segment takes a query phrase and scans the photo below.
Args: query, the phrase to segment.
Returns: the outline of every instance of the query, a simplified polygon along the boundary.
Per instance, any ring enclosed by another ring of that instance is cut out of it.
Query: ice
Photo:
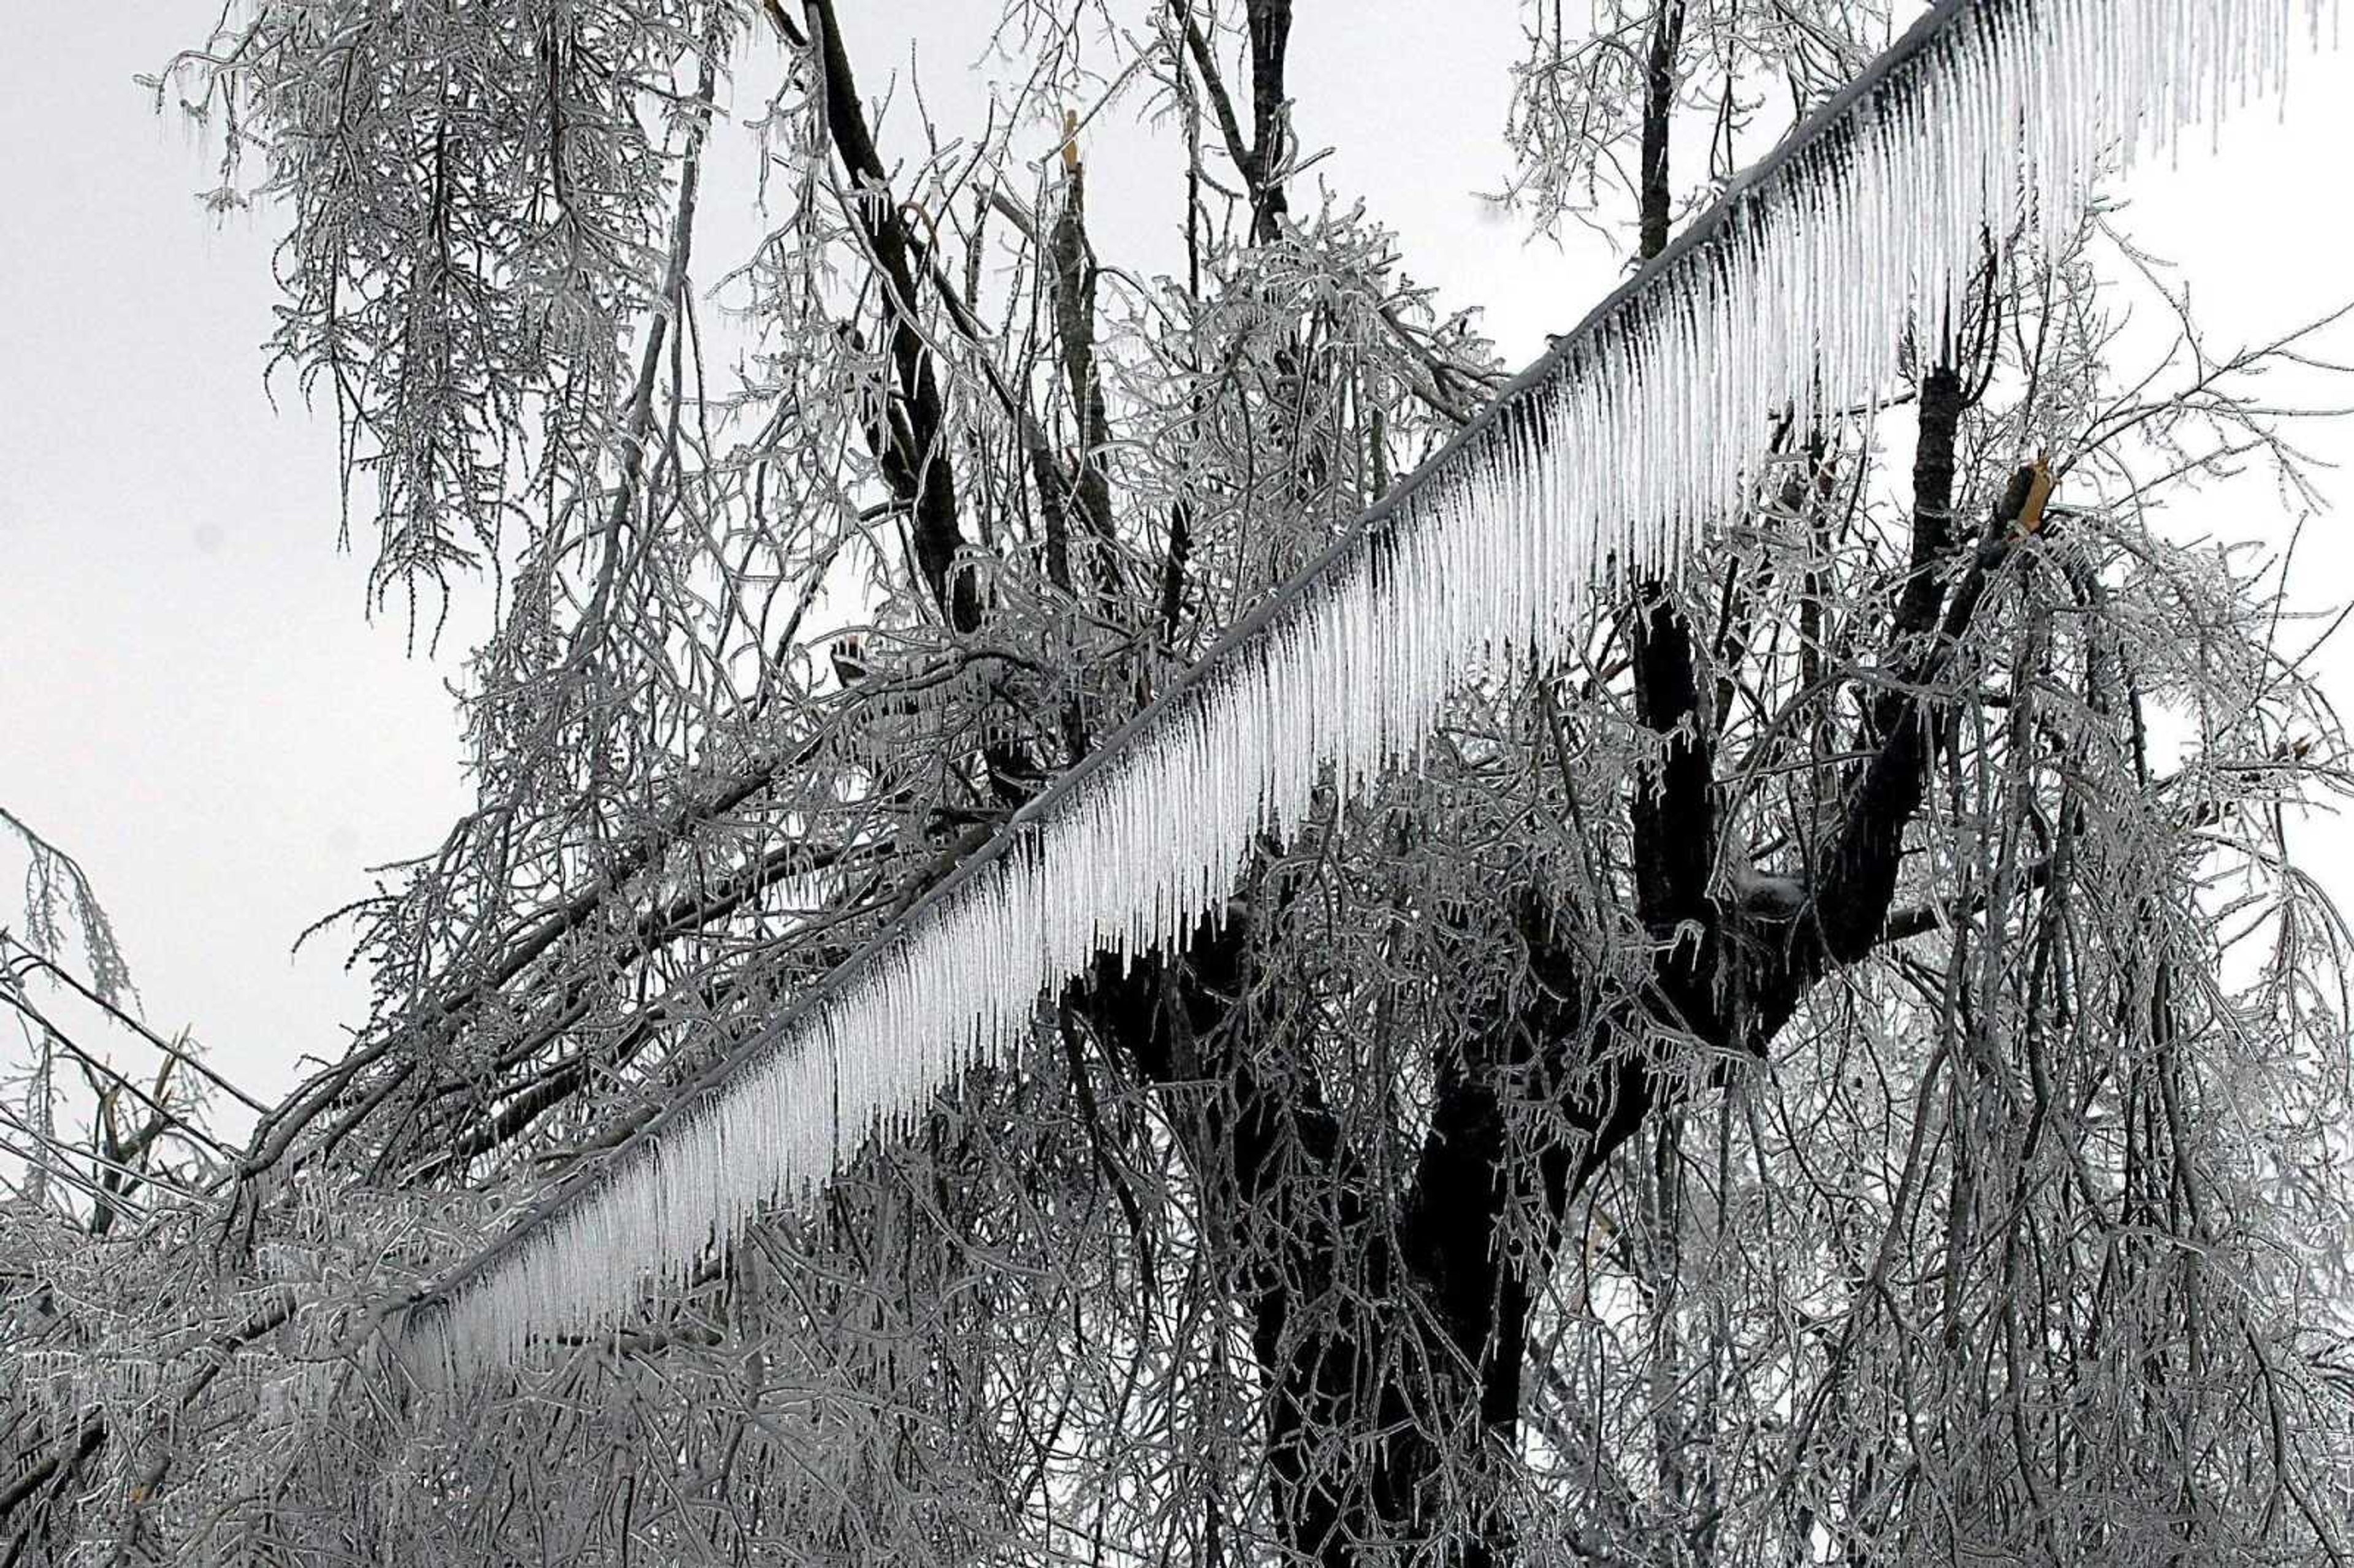
[[[1947,0],[1877,65],[1840,111],[1763,165],[1615,302],[1558,344],[1458,439],[1358,522],[1344,546],[1284,588],[1241,634],[1161,701],[1141,727],[1032,803],[996,848],[736,1054],[722,1072],[485,1250],[408,1317],[401,1359],[443,1380],[515,1360],[533,1339],[610,1321],[653,1281],[676,1281],[763,1205],[822,1180],[874,1130],[902,1124],[975,1060],[1008,1061],[1030,1041],[1040,999],[1103,949],[1129,955],[1170,944],[1229,889],[1257,831],[1298,823],[1327,767],[1346,788],[1413,757],[1448,698],[1487,660],[1547,660],[1564,647],[1586,590],[1606,573],[1657,572],[1691,547],[1701,522],[1744,493],[1778,415],[1855,405],[1891,389],[1908,323],[1933,343],[1992,237],[2026,224],[2049,240],[2076,220],[2106,148],[2167,149],[2177,132],[2283,83],[2294,19],[2290,0]]]

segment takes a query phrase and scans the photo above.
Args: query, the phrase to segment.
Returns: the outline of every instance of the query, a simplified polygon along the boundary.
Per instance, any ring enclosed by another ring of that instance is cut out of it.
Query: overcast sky
[[[270,331],[271,212],[216,226],[190,194],[209,184],[208,149],[154,115],[131,79],[203,35],[215,0],[21,6],[0,70],[0,296],[8,302],[0,371],[0,802],[80,859],[110,908],[154,1026],[193,1026],[224,1070],[267,1099],[291,1085],[302,1055],[333,1055],[366,1014],[366,991],[334,936],[289,957],[302,927],[369,888],[366,866],[429,849],[467,801],[449,683],[481,626],[460,621],[435,659],[410,646],[401,619],[366,620],[364,559],[338,552],[332,423],[306,416],[288,377],[264,397],[259,344]],[[1484,305],[1488,329],[1517,364],[1576,319],[1616,274],[1608,256],[1531,244],[1473,196],[1506,174],[1500,139],[1519,8],[1504,0],[1442,5],[1309,0],[1292,46],[1297,122],[1306,143],[1337,148],[1315,175],[1399,231],[1410,272],[1439,288],[1442,306]],[[2306,58],[2283,114],[2260,107],[2227,127],[2220,154],[2186,147],[2179,169],[2144,169],[2120,188],[2145,243],[2179,260],[2219,341],[2274,333],[2354,292],[2347,159],[2354,145],[2354,53]],[[963,71],[991,0],[899,2],[859,26],[862,85],[876,91],[915,33],[936,110],[981,101],[989,73]],[[1090,203],[1099,251],[1154,271],[1171,265],[1176,214],[1165,179],[1120,180],[1116,159],[1091,160]],[[2341,513],[2316,524],[2301,577],[2316,603],[2354,595],[2354,481],[2336,476]],[[2201,532],[2279,538],[2288,520],[2266,494],[2242,487],[2182,524]],[[777,77],[766,54],[737,79],[735,110],[750,115]],[[705,256],[728,256],[757,231],[749,209],[720,218]],[[0,925],[16,922],[16,856],[0,847]],[[2309,440],[2322,457],[2354,459],[2354,420]],[[2354,696],[2354,657],[2338,653],[2339,692]]]

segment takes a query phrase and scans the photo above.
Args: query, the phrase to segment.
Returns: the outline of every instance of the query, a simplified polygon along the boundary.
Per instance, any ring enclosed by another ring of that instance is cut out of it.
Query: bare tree
[[[347,917],[378,991],[355,1045],[264,1118],[228,1192],[110,1228],[30,1216],[12,1245],[0,1498],[13,1562],[93,1547],[124,1560],[1522,1562],[2338,1561],[2354,1436],[2343,1313],[2344,930],[2289,854],[2284,815],[2344,776],[2280,558],[2185,542],[2156,514],[2232,468],[2263,464],[2303,503],[2301,460],[2250,383],[2308,336],[2221,353],[2191,323],[2155,366],[2123,357],[2122,300],[2165,287],[2096,212],[2054,248],[2000,234],[1952,319],[1914,323],[1902,395],[1808,421],[1765,408],[1775,461],[1676,573],[1600,588],[1572,656],[1465,691],[1423,760],[1276,839],[1182,950],[1097,965],[1048,1006],[1023,1071],[980,1073],[626,1324],[460,1397],[408,1392],[367,1351],[382,1315],[545,1178],[614,1144],[1081,760],[1504,382],[1467,316],[1439,314],[1370,217],[1314,196],[1289,0],[1006,5],[995,43],[1024,69],[984,126],[936,125],[912,78],[879,95],[834,5],[656,0],[432,8],[267,5],[156,83],[224,122],[231,170],[285,205],[281,356],[340,409],[354,514],[377,526],[376,592],[439,617],[438,587],[479,567],[498,593],[466,690],[478,808]],[[1590,35],[1536,5],[1511,112],[1514,199],[1662,248],[1700,196],[1859,69],[1887,34],[1877,6],[1657,2],[1598,5]],[[1091,124],[1133,110],[1176,143],[1185,275],[1141,280],[1088,227]],[[768,237],[719,286],[745,324],[712,323],[696,240],[729,90],[758,115]]]

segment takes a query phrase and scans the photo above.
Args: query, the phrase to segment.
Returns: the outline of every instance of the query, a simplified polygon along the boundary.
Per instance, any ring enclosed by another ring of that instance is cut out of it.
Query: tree
[[[786,10],[658,0],[427,9],[269,6],[161,82],[223,119],[290,216],[280,355],[337,404],[385,602],[425,609],[459,572],[494,573],[500,599],[468,692],[479,810],[351,917],[378,984],[377,1018],[347,1055],[264,1120],[225,1201],[164,1211],[96,1250],[70,1205],[21,1227],[1,1510],[19,1557],[102,1542],[125,1558],[1262,1561],[2319,1560],[2338,1555],[2350,1433],[2338,1264],[2346,1074],[2338,920],[2288,857],[2282,811],[2337,776],[2337,726],[2306,679],[2278,564],[2169,540],[2156,508],[2252,456],[2297,485],[2297,456],[2244,387],[2305,339],[2217,355],[2190,323],[2154,373],[2123,361],[2116,274],[2160,289],[2100,213],[1998,236],[1952,315],[1910,324],[1905,389],[1860,409],[1757,411],[1775,459],[1675,571],[1595,587],[1587,634],[1556,662],[1463,689],[1419,766],[1320,799],[1177,951],[1097,962],[1050,1007],[1019,1070],[981,1071],[629,1321],[451,1400],[369,1364],[371,1332],[404,1288],[471,1249],[519,1194],[629,1134],[1084,758],[1504,382],[1466,317],[1438,317],[1363,213],[1310,204],[1288,0],[1156,6],[1140,33],[1092,8],[1010,5],[998,35],[1029,82],[982,128],[882,112],[830,0]],[[1861,67],[1886,25],[1864,5],[1606,5],[1585,37],[1537,7],[1511,123],[1535,218],[1633,224],[1649,258],[1691,206],[1679,143],[1706,138],[1709,181]],[[727,298],[749,313],[741,387],[716,388],[695,250],[726,65],[754,91],[757,29],[781,37],[783,84],[763,121],[772,228]],[[1184,277],[1147,284],[1101,254],[1077,116],[1131,81],[1180,141]]]

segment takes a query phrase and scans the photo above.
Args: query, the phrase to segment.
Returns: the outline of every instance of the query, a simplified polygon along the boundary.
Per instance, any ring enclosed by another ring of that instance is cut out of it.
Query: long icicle
[[[451,1381],[517,1360],[531,1340],[611,1319],[653,1278],[675,1280],[763,1204],[824,1178],[876,1128],[909,1117],[972,1062],[1004,1059],[1030,1037],[1041,995],[1107,948],[1127,956],[1172,944],[1231,886],[1256,832],[1295,824],[1326,766],[1349,788],[1414,757],[1451,691],[1499,660],[1544,660],[1567,645],[1585,593],[1602,573],[1669,570],[1763,458],[1771,412],[1850,405],[1890,385],[1906,323],[1951,307],[1987,241],[2025,221],[2051,243],[2074,221],[2108,146],[2168,143],[2179,129],[2284,81],[2295,0],[1940,0],[1900,41],[1739,181],[1670,249],[1615,292],[1316,560],[1237,624],[1172,688],[1021,810],[989,845],[590,1169],[569,1180],[408,1309],[393,1348],[412,1372]]]

